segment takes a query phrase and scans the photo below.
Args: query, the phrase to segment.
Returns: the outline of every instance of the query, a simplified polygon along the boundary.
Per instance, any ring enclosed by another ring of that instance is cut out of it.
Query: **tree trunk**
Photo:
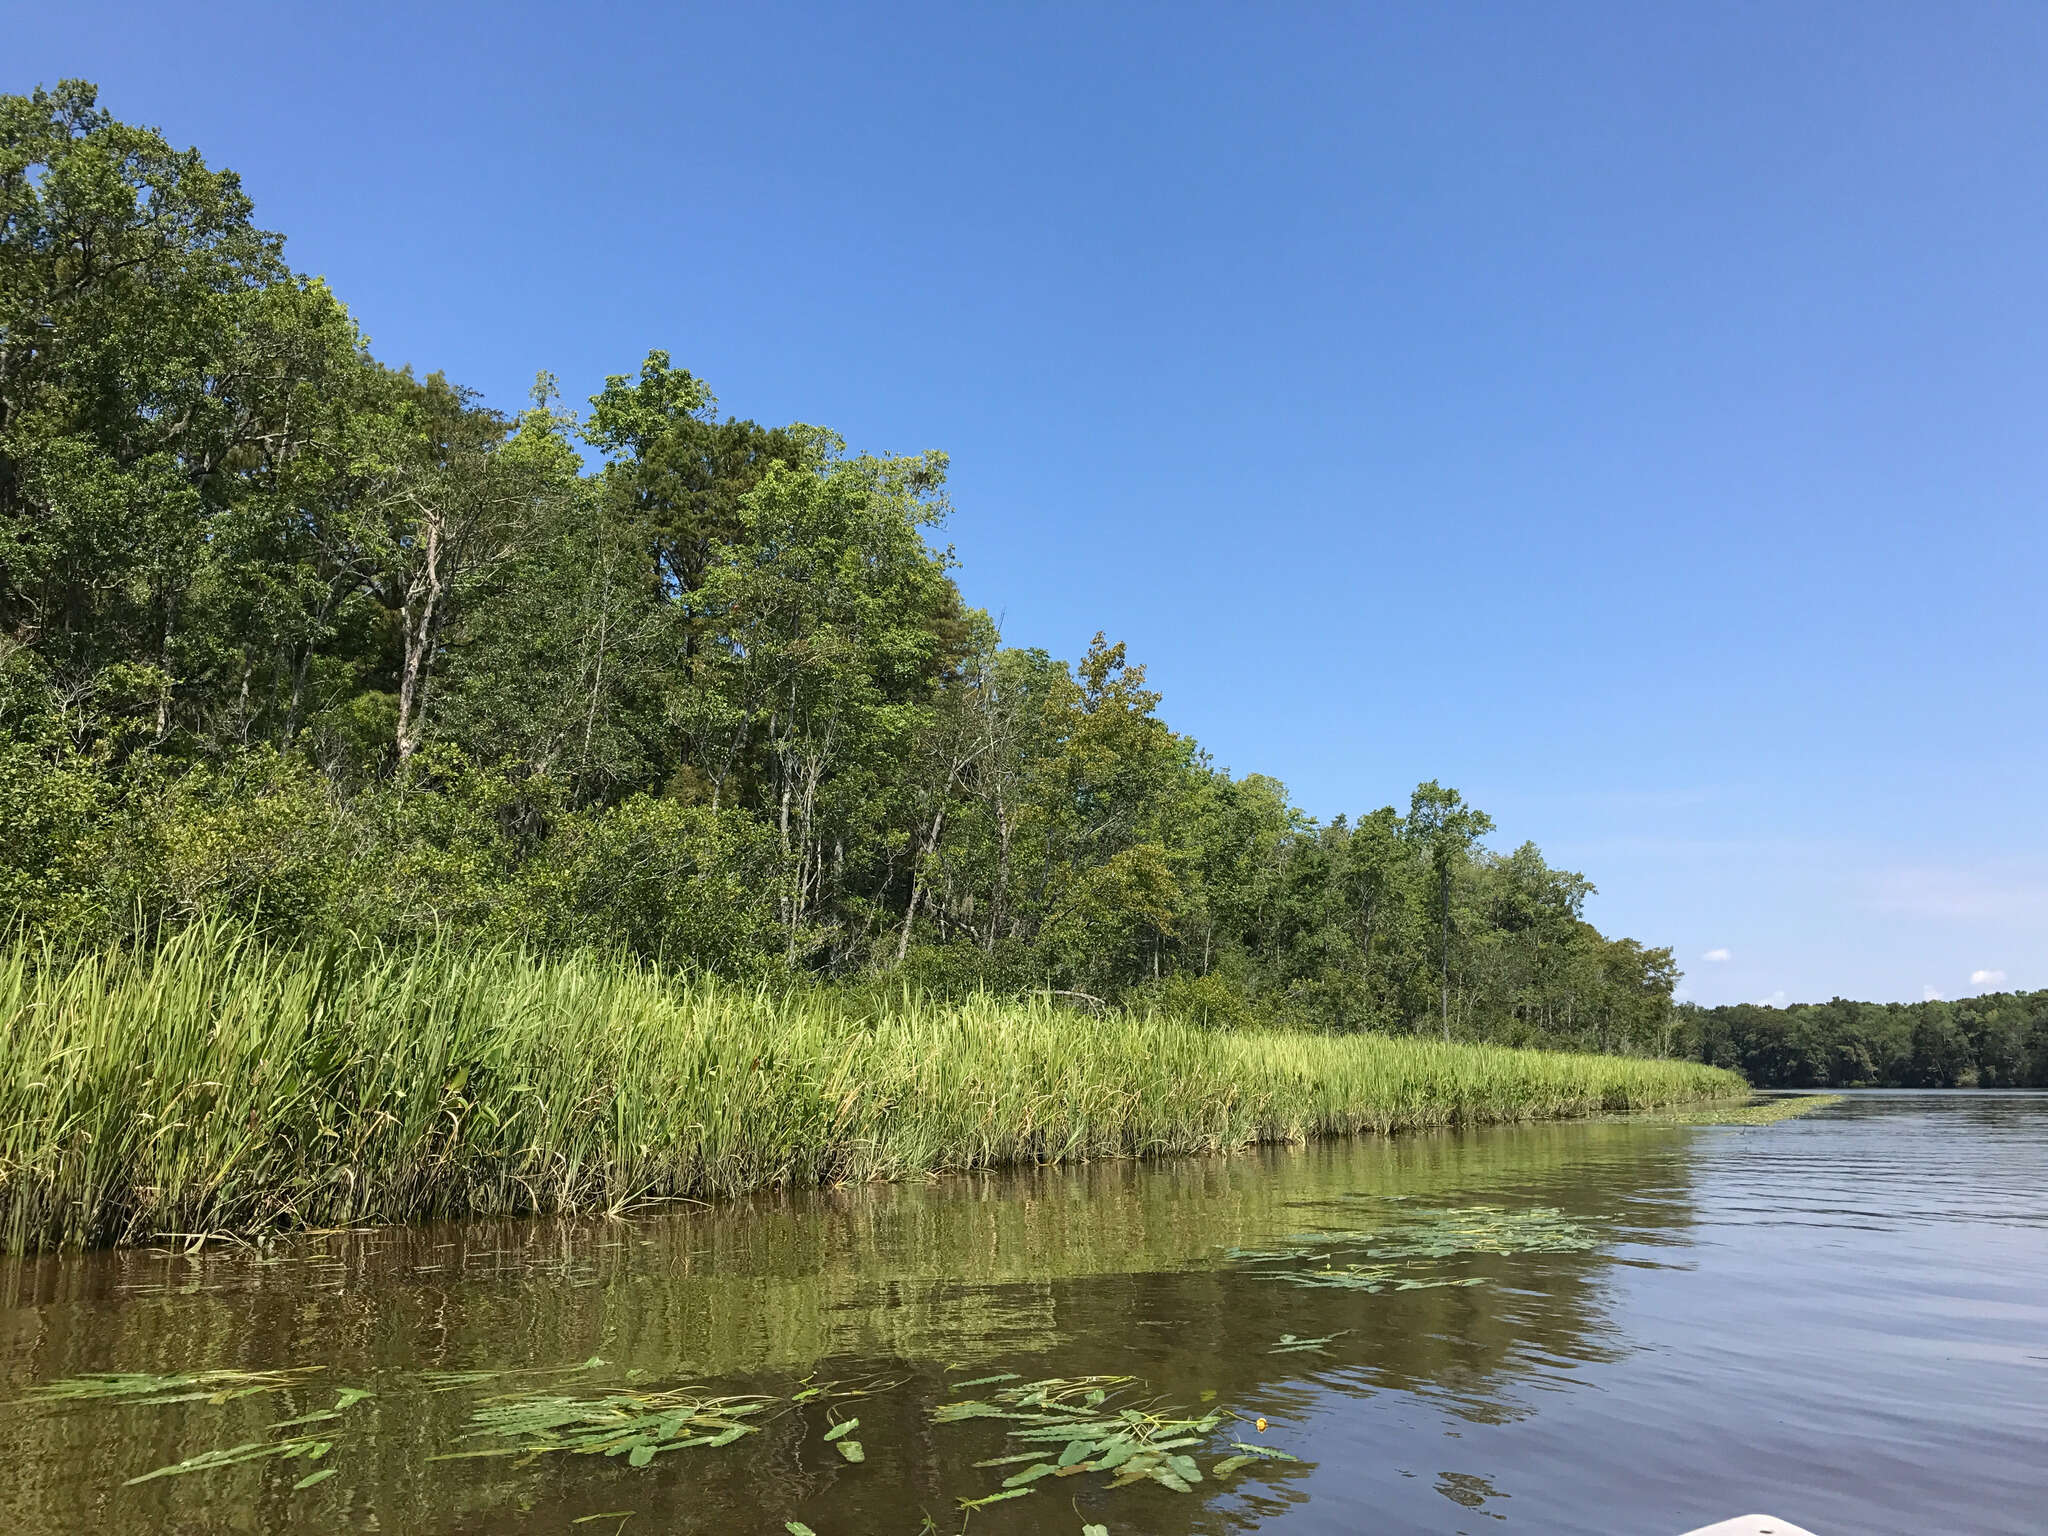
[[[942,831],[945,814],[945,793],[951,793],[951,776],[933,818],[930,831],[920,848],[914,852],[912,890],[899,938],[896,961],[899,968],[905,961],[915,918],[923,893],[923,871],[925,860],[935,852]]]
[[[396,744],[401,767],[415,753],[423,735],[425,687],[431,664],[431,649],[440,619],[440,603],[445,590],[442,568],[442,531],[440,517],[431,515],[424,520],[424,564],[401,612],[404,650],[401,669]]]

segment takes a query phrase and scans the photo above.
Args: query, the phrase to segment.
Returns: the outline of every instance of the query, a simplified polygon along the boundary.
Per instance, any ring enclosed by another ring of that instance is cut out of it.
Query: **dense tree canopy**
[[[1955,1001],[1934,1000],[1912,1004],[1861,1003],[1839,998],[1823,1004],[1680,1007],[1681,1027],[1703,1061],[1740,1070],[1759,1086],[1814,1088],[1865,1086],[1938,1088],[1959,1087],[2048,1087],[2048,991],[1988,994]]]
[[[1319,825],[1267,777],[1232,778],[1162,720],[1142,666],[1101,635],[1077,664],[1004,645],[988,615],[965,609],[933,533],[946,517],[944,456],[862,456],[826,430],[720,418],[709,387],[658,350],[570,413],[544,375],[527,410],[507,417],[448,380],[377,362],[333,293],[290,269],[233,175],[101,111],[90,86],[71,82],[0,106],[0,906],[51,935],[109,942],[220,914],[296,935],[472,934],[554,948],[599,945],[734,973],[888,977],[939,989],[989,987],[1172,1008],[1225,1027],[1254,1019],[1663,1052],[1677,1049],[1671,952],[1603,937],[1582,916],[1588,881],[1547,865],[1535,846],[1489,851],[1487,816],[1433,781],[1409,801]]]

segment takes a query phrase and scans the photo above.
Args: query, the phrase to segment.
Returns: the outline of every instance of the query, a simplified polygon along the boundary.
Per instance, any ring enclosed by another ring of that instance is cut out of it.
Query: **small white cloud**
[[[1726,947],[1717,947],[1706,952],[1702,955],[1702,959],[1712,962],[1726,962],[1732,958],[1731,950]]]
[[[1758,1005],[1767,1007],[1780,1008],[1787,1006],[1789,995],[1782,989],[1776,991],[1769,996],[1758,1000]]]
[[[1970,981],[1973,986],[1996,986],[2004,983],[2007,979],[2007,974],[2001,969],[1979,969],[1971,973]]]
[[[1931,986],[1923,986],[1923,1000],[1928,1002],[1944,1000],[1943,995],[1939,990]]]

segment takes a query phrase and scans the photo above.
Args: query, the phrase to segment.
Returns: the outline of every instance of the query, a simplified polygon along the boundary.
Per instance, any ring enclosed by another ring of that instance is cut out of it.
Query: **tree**
[[[1215,1022],[1417,1030],[1535,1043],[1663,1050],[1670,1040],[1670,952],[1607,938],[1583,920],[1584,878],[1548,867],[1532,844],[1500,858],[1475,847],[1492,823],[1432,781],[1410,803],[1319,825],[1258,773],[1234,778],[1165,721],[1142,666],[1100,634],[1076,663],[1004,644],[986,615],[966,609],[933,532],[947,512],[944,456],[863,457],[823,429],[720,418],[709,386],[658,349],[602,387],[579,422],[543,377],[529,410],[505,416],[444,375],[385,366],[324,284],[292,272],[233,175],[101,111],[89,85],[0,99],[0,825],[0,915],[73,938],[127,939],[215,915],[295,935],[514,937],[542,947],[621,944],[648,958],[748,973],[895,971],[911,982],[1056,991]],[[1703,1043],[1806,1073],[1945,1073],[1998,1083],[2048,1073],[2048,1020],[1986,1004],[1915,1038],[1920,1016],[1850,1006],[1776,1030],[1694,1029]]]
[[[947,556],[931,551],[921,533],[943,517],[944,456],[888,459],[834,457],[821,446],[803,468],[773,465],[741,504],[742,536],[706,572],[697,593],[705,623],[701,662],[685,701],[715,805],[722,804],[736,775],[752,772],[755,800],[773,824],[794,877],[785,907],[791,958],[804,951],[803,929],[846,866],[850,842],[857,860],[877,840],[882,785],[898,782],[887,770],[928,708],[932,683],[955,661],[960,628],[958,595],[946,573]]]
[[[536,493],[531,521],[507,559],[471,588],[469,600],[448,633],[439,730],[481,762],[511,762],[534,779],[560,775],[577,808],[663,787],[674,767],[660,728],[662,701],[674,655],[674,628],[636,521],[586,477],[570,439],[578,423],[554,405],[553,379],[542,374],[531,403],[501,451],[510,461],[525,461]]]
[[[392,742],[400,768],[417,752],[426,733],[428,696],[449,627],[473,592],[519,554],[528,536],[547,522],[544,510],[550,491],[561,491],[561,462],[539,452],[505,452],[510,422],[437,373],[422,379],[365,360],[357,374],[347,430],[347,495],[316,533],[327,562],[361,585],[392,618],[396,639]]]
[[[345,313],[324,286],[289,274],[278,235],[258,229],[237,177],[101,111],[92,86],[69,80],[54,90],[0,98],[0,633],[37,649],[57,687],[104,718],[141,718],[149,747],[163,747],[181,721],[192,724],[218,703],[223,682],[246,702],[268,638],[251,553],[264,542],[251,531],[284,505],[323,425],[323,406],[338,372],[353,366],[357,338]]]
[[[1193,749],[1155,716],[1160,695],[1145,687],[1145,670],[1127,661],[1126,647],[1096,634],[1074,677],[1053,676],[1040,722],[1053,739],[1039,763],[1027,814],[1027,835],[1037,846],[1031,918],[1036,962],[1045,981],[1095,987],[1160,971],[1164,944],[1173,932],[1182,896],[1167,844],[1166,814],[1175,792],[1187,787]]]
[[[1432,780],[1419,785],[1414,792],[1405,826],[1406,835],[1423,850],[1435,878],[1439,925],[1439,967],[1442,1030],[1445,1041],[1451,1039],[1449,997],[1452,886],[1455,873],[1468,860],[1477,839],[1494,828],[1489,815],[1468,805],[1457,790],[1444,787]]]
[[[895,964],[903,965],[934,860],[938,857],[949,813],[955,808],[964,779],[1001,744],[987,708],[1000,646],[995,628],[984,613],[972,619],[970,645],[960,670],[942,678],[931,706],[913,726],[907,789],[913,813],[909,895],[898,935]]]
[[[592,410],[583,435],[608,458],[602,478],[605,493],[618,507],[629,509],[645,540],[663,590],[687,611],[722,549],[743,536],[743,500],[774,463],[798,467],[815,459],[816,435],[799,428],[773,429],[734,418],[716,420],[716,398],[701,379],[672,365],[669,352],[650,350],[636,377],[608,375],[604,389],[591,399]],[[695,635],[685,628],[686,654]]]

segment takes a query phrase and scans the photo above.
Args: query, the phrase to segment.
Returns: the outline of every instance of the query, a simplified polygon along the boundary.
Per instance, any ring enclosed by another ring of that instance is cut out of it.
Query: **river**
[[[852,1189],[587,1222],[501,1222],[304,1237],[271,1250],[135,1251],[0,1262],[0,1529],[29,1532],[780,1533],[793,1520],[823,1536],[863,1533],[1180,1532],[1665,1534],[1760,1509],[1831,1536],[2048,1530],[2048,1094],[1858,1093],[1841,1106],[1768,1127],[1588,1122],[1335,1142],[1244,1155]],[[1013,1398],[1042,1378],[1114,1377],[1075,1422],[1138,1405],[1161,1420],[1193,1419],[1198,1483],[1112,1486],[1113,1468],[1034,1477],[1027,1494],[962,1513],[1060,1443],[1017,1437],[1058,1413]],[[574,1433],[603,1398],[671,1410],[685,1390],[760,1400],[697,1408],[751,1431],[644,1457],[530,1451]],[[136,1482],[127,1480],[217,1449],[245,1456],[281,1446],[294,1451]],[[499,1430],[544,1397],[567,1404],[568,1428]],[[203,1371],[250,1373],[191,1382],[104,1382],[92,1372],[171,1377]],[[1224,1455],[1256,1458],[1217,1477]]]

